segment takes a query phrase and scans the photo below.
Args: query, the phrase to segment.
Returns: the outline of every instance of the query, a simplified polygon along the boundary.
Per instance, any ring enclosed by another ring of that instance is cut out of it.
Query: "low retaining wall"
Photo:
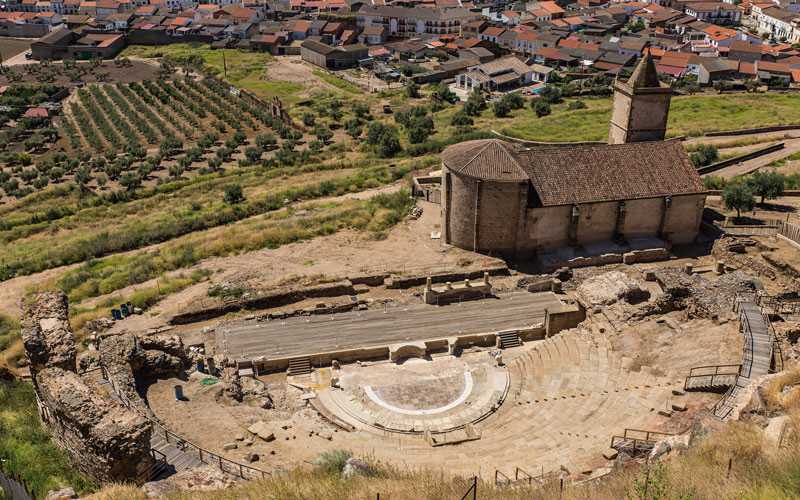
[[[628,264],[650,262],[669,259],[669,253],[666,248],[652,248],[654,249],[636,250],[624,253],[611,253],[588,257],[579,256],[569,260],[550,263],[539,262],[544,271],[552,271],[564,267],[574,268],[612,264],[624,263]]]
[[[327,297],[347,295],[355,295],[353,284],[349,279],[340,282],[271,293],[248,299],[210,307],[199,310],[176,314],[168,322],[173,325],[184,324],[207,320],[240,310],[263,309],[282,306],[310,298]]]
[[[718,162],[704,167],[698,168],[698,173],[701,175],[705,175],[719,170],[728,166],[759,157],[777,151],[784,149],[785,145],[784,143],[781,143],[763,148],[743,155]]]
[[[743,129],[727,131],[711,132],[705,133],[704,136],[708,137],[731,136],[746,135],[753,134],[800,129],[800,123],[795,125],[773,126],[747,129]]]
[[[800,190],[787,190],[782,193],[781,197],[800,197]],[[707,195],[714,196],[721,196],[723,190],[709,190]]]
[[[498,266],[470,271],[448,273],[431,276],[398,277],[389,279],[386,285],[386,289],[404,289],[424,285],[429,277],[431,278],[432,283],[441,283],[462,281],[466,279],[473,279],[482,278],[486,272],[491,276],[505,276],[510,274],[507,266]]]

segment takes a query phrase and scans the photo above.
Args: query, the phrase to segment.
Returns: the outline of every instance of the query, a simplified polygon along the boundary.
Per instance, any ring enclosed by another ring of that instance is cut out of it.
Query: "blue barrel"
[[[196,367],[197,372],[201,373],[205,373],[204,361],[201,359],[199,360],[197,360],[196,365],[197,369]]]
[[[122,315],[120,311],[117,309],[112,309],[111,312],[113,319],[117,320],[121,320],[122,319]]]
[[[183,396],[182,385],[175,385],[174,388],[175,399],[179,401],[183,399]]]
[[[128,317],[130,313],[127,308],[126,304],[121,304],[120,307],[121,315],[124,317]]]

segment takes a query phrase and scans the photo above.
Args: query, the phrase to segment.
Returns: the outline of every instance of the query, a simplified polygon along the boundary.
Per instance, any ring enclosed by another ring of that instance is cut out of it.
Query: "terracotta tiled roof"
[[[610,145],[595,145],[553,148],[521,151],[518,155],[543,205],[547,206],[647,198],[703,193],[707,191],[683,146],[677,140]]]
[[[528,176],[520,163],[518,154],[510,144],[498,139],[488,139],[463,142],[446,148],[441,154],[443,164],[449,169],[462,175],[485,180],[518,182],[527,180]]]

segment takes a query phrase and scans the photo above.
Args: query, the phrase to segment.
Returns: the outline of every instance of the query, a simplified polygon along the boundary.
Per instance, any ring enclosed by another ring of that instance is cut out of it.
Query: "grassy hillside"
[[[706,132],[731,130],[776,125],[800,124],[800,95],[750,94],[676,96],[671,101],[667,137],[688,136],[700,136]],[[512,112],[509,118],[499,119],[492,116],[490,111],[484,112],[485,116],[477,122],[478,126],[484,124],[506,135],[527,140],[552,141],[602,141],[607,140],[612,98],[582,98],[587,105],[587,109],[567,111],[568,102],[553,106],[551,115],[538,119],[530,107]]]
[[[50,441],[48,431],[40,423],[33,388],[29,383],[17,382],[0,382],[0,458],[4,461],[3,466],[5,470],[12,472],[23,478],[37,498],[44,498],[48,490],[72,486],[79,493],[88,493],[97,487],[73,469],[67,460],[65,453]]]

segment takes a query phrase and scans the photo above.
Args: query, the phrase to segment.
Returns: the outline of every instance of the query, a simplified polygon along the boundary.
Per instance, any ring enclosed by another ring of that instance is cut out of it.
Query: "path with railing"
[[[773,329],[770,320],[758,305],[756,296],[751,294],[743,294],[736,297],[735,308],[740,320],[740,327],[744,337],[744,343],[742,364],[735,382],[713,409],[713,413],[723,419],[727,417],[733,409],[732,404],[738,395],[753,379],[771,372],[773,367],[772,363],[774,347],[776,343]]]
[[[245,479],[253,479],[266,478],[269,473],[253,467],[233,461],[204,449],[185,439],[168,429],[166,425],[149,412],[143,416],[149,420],[152,426],[151,447],[155,460],[154,472],[158,473],[162,477],[182,470],[187,468],[200,466],[204,464],[215,466],[224,472]],[[133,411],[141,414],[115,382],[109,371],[104,368],[102,384],[109,388],[109,393],[124,405]],[[160,469],[165,469],[163,474]]]

